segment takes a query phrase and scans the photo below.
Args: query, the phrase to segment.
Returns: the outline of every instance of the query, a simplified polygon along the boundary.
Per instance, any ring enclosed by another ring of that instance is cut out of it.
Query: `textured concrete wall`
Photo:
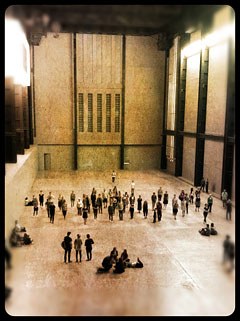
[[[130,170],[141,170],[154,169],[158,169],[160,168],[161,156],[161,147],[159,146],[126,146],[125,149],[125,161],[131,163],[127,165],[125,165],[125,169]]]
[[[176,95],[177,75],[177,64],[178,44],[178,37],[174,38],[174,43],[169,52],[169,61],[168,82],[168,90],[167,117],[167,129],[172,130],[176,129],[175,128],[175,124],[176,106]]]
[[[227,43],[223,43],[212,47],[209,50],[209,63],[208,86],[207,98],[206,121],[206,133],[211,134],[220,135],[224,135],[225,125],[226,102],[227,94],[227,86],[228,64],[228,48]]]
[[[209,184],[209,191],[220,195],[221,191],[222,172],[223,158],[223,149],[224,145],[223,142],[219,142],[207,140],[205,140],[205,146],[204,165],[204,169],[203,176],[205,179],[208,178]]]
[[[78,169],[83,170],[104,170],[108,169],[112,171],[113,169],[117,170],[120,166],[120,147],[116,146],[108,146],[110,147],[102,146],[93,146],[95,147],[87,146],[79,146],[78,149]]]
[[[126,79],[125,102],[125,144],[150,144],[161,143],[163,102],[164,98],[164,77],[165,55],[164,51],[158,51],[157,44],[157,37],[155,40],[151,37],[140,37],[126,36]]]
[[[38,145],[38,169],[40,170],[44,170],[44,156],[45,152],[50,154],[51,162],[51,169],[52,171],[63,170],[72,170],[73,168],[73,145]]]
[[[37,148],[36,146],[31,146],[30,149],[25,150],[25,155],[17,155],[17,164],[6,164],[5,187],[5,236],[7,240],[12,229],[15,225],[15,220],[18,220],[20,216],[24,210],[24,200],[26,196],[31,197],[29,192],[36,177],[38,169]]]
[[[189,181],[193,183],[194,183],[195,163],[196,140],[195,138],[189,137],[184,137],[183,142],[183,158],[182,165],[182,177],[186,178]]]
[[[187,58],[187,64],[186,85],[185,108],[184,127],[184,131],[196,132],[197,126],[197,121],[198,99],[199,83],[200,61],[200,53],[197,53]],[[201,39],[201,33],[198,31],[191,34],[191,44]]]
[[[72,44],[72,36],[69,34],[60,34],[59,38],[54,38],[52,33],[49,33],[46,38],[42,37],[40,45],[34,47],[34,65],[35,87],[36,133],[37,136],[36,143],[43,144],[69,144],[73,143],[73,93],[72,70],[72,52],[71,48]]]

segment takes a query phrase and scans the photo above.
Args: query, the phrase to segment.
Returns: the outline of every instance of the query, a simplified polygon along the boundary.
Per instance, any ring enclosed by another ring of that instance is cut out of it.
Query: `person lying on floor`
[[[133,268],[143,268],[144,265],[143,264],[140,260],[138,257],[136,262],[126,262],[126,267]]]
[[[119,274],[125,272],[124,262],[123,262],[122,258],[119,258],[116,263],[115,265],[115,269],[113,271],[114,273],[118,273]]]
[[[207,224],[205,228],[203,228],[200,230],[199,231],[200,234],[204,236],[210,236],[211,232],[209,226],[209,224]]]
[[[29,201],[29,200],[27,196],[25,199],[25,206],[33,206],[33,201]]]

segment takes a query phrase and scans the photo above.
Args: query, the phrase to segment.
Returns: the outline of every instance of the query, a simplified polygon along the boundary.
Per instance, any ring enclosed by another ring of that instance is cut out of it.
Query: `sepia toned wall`
[[[140,37],[126,36],[126,62],[125,117],[125,144],[157,144],[161,143],[163,109],[164,93],[164,80],[165,54],[163,51],[159,51],[157,47],[157,38],[147,37]]]
[[[94,145],[91,149],[96,150],[98,156],[87,147],[87,154],[78,152],[79,168],[93,167],[100,168],[109,164],[111,169],[113,165],[117,169],[120,165],[120,156],[119,152],[110,161],[106,156],[101,145],[109,145],[110,150],[115,148],[110,145],[121,145],[122,75],[122,36],[81,34],[76,34],[77,102],[77,142],[81,151],[83,145]],[[73,87],[73,34],[61,34],[55,39],[51,33],[43,37],[39,47],[34,47],[35,106],[36,116],[36,132],[37,136],[35,141],[39,146],[39,170],[44,170],[44,153],[51,153],[51,170],[67,170],[73,167],[74,112]],[[134,37],[126,36],[126,72],[125,95],[125,144],[161,144],[162,119],[164,92],[164,75],[165,53],[157,49],[157,37]],[[98,132],[97,121],[97,94],[102,94],[102,129]],[[107,119],[106,106],[107,102],[106,97],[109,93],[111,97],[111,120],[110,133],[106,129]],[[119,132],[115,126],[116,116],[116,95],[120,96]],[[93,127],[91,132],[89,126],[89,98],[88,94],[92,94],[92,109]],[[83,120],[84,128],[80,129],[80,117],[82,112],[80,108],[80,94],[83,98]],[[153,161],[147,158],[143,166],[148,168],[152,166]],[[152,149],[151,154],[155,154],[155,145]],[[159,162],[159,154],[154,164]],[[132,158],[134,153],[129,154]]]
[[[25,149],[25,155],[17,155],[17,163],[11,164],[6,164],[5,187],[5,236],[7,240],[10,235],[10,231],[14,228],[15,224],[15,220],[19,219],[24,210],[24,202],[26,195],[32,200],[32,195],[28,194],[37,175],[38,167],[38,160],[37,147],[32,145],[29,149]]]
[[[130,170],[137,170],[142,169],[140,170],[158,169],[160,168],[161,156],[161,147],[159,146],[126,146],[125,149],[125,161],[130,164],[125,165],[125,169]]]
[[[35,95],[36,130],[36,144],[72,144],[73,140],[73,97],[72,74],[72,52],[71,45],[72,39],[70,34],[62,34],[57,38],[53,38],[53,33],[49,33],[46,37],[42,37],[40,45],[34,47],[34,73]]]
[[[199,83],[200,61],[200,53],[197,53],[187,58],[186,86],[185,106],[184,127],[184,131],[191,132],[196,132],[197,128],[197,122],[198,100]],[[191,34],[190,44],[201,39],[201,33],[198,31]]]
[[[78,169],[83,170],[106,170],[108,169],[112,171],[114,169],[118,169],[120,166],[120,147],[118,146],[93,146],[95,147],[87,146],[79,146],[78,149]]]
[[[183,140],[183,152],[182,171],[182,176],[193,184],[194,183],[195,165],[196,142],[196,139],[191,137],[184,137]]]
[[[222,174],[223,158],[223,150],[224,146],[223,142],[219,142],[215,141],[205,140],[205,144],[204,165],[204,169],[203,176],[206,180],[208,177],[209,185],[209,193],[213,192],[219,195],[220,195],[221,191]]]

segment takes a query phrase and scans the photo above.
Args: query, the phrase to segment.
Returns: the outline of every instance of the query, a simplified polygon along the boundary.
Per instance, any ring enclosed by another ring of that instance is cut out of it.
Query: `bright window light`
[[[185,57],[189,57],[194,55],[205,49],[207,47],[211,47],[215,45],[225,41],[231,37],[235,37],[235,24],[233,23],[229,25],[227,25],[209,34],[204,38],[202,40],[198,40],[192,43],[191,43],[187,46],[181,51],[181,58]]]
[[[26,38],[25,34],[20,24],[17,20],[11,19],[7,18],[9,19],[5,19],[5,77],[13,77],[14,81],[14,84],[19,84],[23,86],[30,86],[30,58],[29,45]]]

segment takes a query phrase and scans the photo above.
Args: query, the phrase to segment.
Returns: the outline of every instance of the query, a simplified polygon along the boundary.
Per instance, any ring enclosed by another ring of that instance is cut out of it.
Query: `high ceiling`
[[[21,22],[29,38],[34,42],[34,37],[40,36],[47,32],[68,32],[91,33],[114,34],[139,35],[145,35],[166,34],[171,37],[173,35],[179,33],[184,33],[187,29],[209,24],[211,15],[222,6],[218,5],[13,5],[6,10],[6,15],[17,17]]]

